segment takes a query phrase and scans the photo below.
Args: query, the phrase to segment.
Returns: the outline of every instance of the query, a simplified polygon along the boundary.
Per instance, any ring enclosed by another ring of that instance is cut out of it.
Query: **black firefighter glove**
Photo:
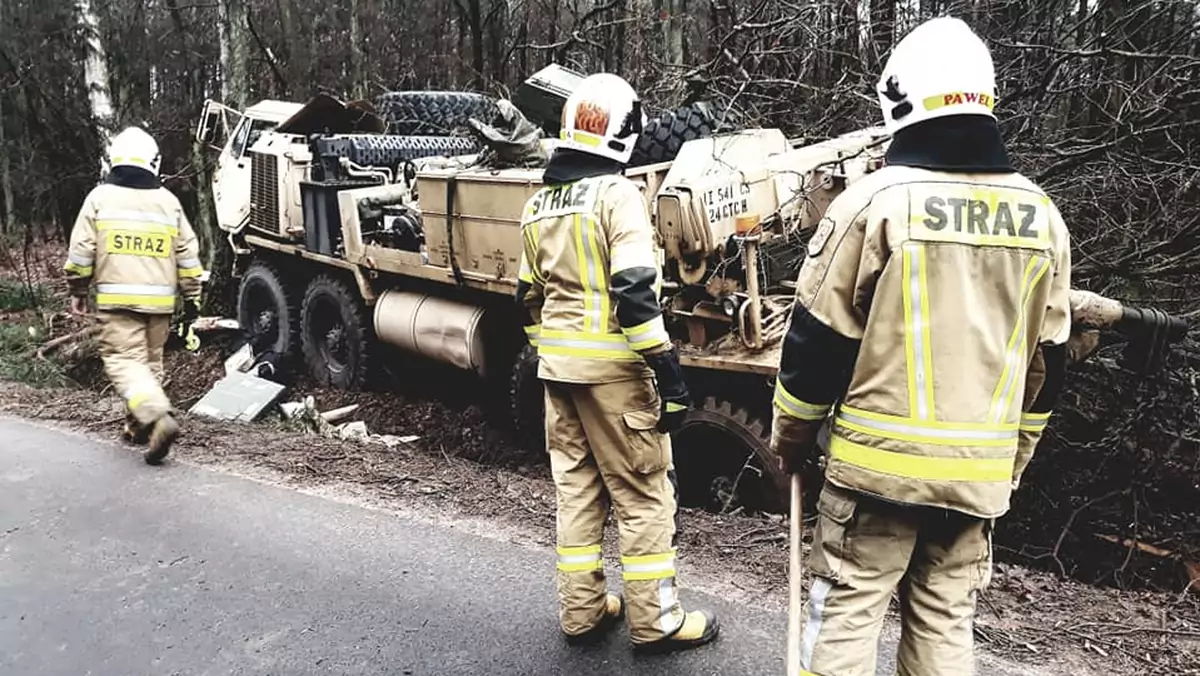
[[[672,348],[665,352],[645,356],[645,361],[655,373],[660,400],[660,414],[657,428],[659,432],[668,433],[676,431],[682,424],[692,403],[683,376],[676,349]]]
[[[192,325],[199,316],[200,312],[200,299],[184,300],[182,320],[177,328],[178,336],[185,341],[186,350],[195,351],[199,346],[199,340],[192,329]]]
[[[183,324],[190,327],[191,324],[199,317],[200,311],[199,305],[200,301],[197,299],[193,300],[185,300],[183,310]]]

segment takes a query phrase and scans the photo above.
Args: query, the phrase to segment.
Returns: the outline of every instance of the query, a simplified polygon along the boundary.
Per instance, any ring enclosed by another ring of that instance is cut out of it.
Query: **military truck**
[[[320,385],[350,389],[368,388],[383,345],[411,358],[450,364],[478,379],[525,446],[541,448],[543,393],[536,376],[536,353],[526,345],[513,300],[522,245],[519,223],[524,202],[542,186],[539,162],[497,167],[485,135],[455,133],[462,128],[540,129],[534,154],[544,158],[556,144],[558,113],[578,75],[554,66],[530,78],[511,103],[460,92],[395,92],[370,104],[319,97],[305,104],[266,100],[240,113],[208,101],[196,133],[222,152],[212,184],[219,221],[235,254],[239,321],[268,349],[297,356]],[[674,438],[681,505],[715,510],[780,511],[786,507],[787,483],[768,450],[773,383],[804,244],[832,199],[850,183],[881,166],[889,136],[880,128],[867,128],[818,142],[790,139],[779,129],[723,129],[703,104],[662,111],[645,128],[627,175],[640,186],[656,226],[664,275],[662,300],[667,326],[679,350],[696,406]],[[1149,335],[1159,336],[1154,350],[1186,333],[1183,323],[1078,291],[1073,300],[1094,326],[1165,326],[1158,334],[1136,329],[1142,357],[1150,356]]]

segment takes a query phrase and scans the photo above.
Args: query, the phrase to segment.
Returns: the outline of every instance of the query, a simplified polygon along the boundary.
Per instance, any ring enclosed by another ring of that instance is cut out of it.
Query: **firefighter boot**
[[[180,431],[179,425],[170,414],[166,414],[154,423],[149,442],[149,449],[144,455],[145,463],[152,465],[159,465],[169,452],[171,444],[175,441]]]
[[[637,652],[655,654],[672,652],[697,647],[713,641],[719,633],[719,625],[714,614],[706,610],[695,610],[687,613],[679,629],[663,638],[647,643],[634,644],[634,648]]]
[[[593,644],[605,635],[624,617],[624,601],[622,595],[607,593],[605,609],[598,623],[590,629],[580,634],[573,635],[565,634],[567,643],[573,645],[584,645]]]
[[[121,434],[122,439],[127,443],[137,445],[144,445],[148,443],[149,437],[149,429],[139,424],[135,417],[131,413],[127,412],[124,428]]]

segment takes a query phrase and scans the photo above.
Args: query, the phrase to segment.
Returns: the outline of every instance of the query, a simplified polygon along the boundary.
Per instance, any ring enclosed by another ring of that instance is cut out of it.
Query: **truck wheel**
[[[320,386],[349,390],[364,389],[369,380],[370,354],[374,338],[369,314],[354,289],[344,281],[329,275],[320,275],[311,282],[303,299],[301,325],[301,345],[305,360],[313,377]]]
[[[463,92],[437,91],[404,91],[385,93],[378,98],[376,108],[388,124],[388,134],[399,135],[449,135],[454,131],[467,126],[467,120],[473,117],[487,124],[493,123],[500,113],[494,99],[482,94]]]
[[[681,506],[704,509],[719,513],[731,511],[739,506],[750,512],[782,512],[788,503],[789,478],[779,469],[775,458],[769,447],[769,430],[764,422],[754,418],[745,409],[708,396],[700,407],[692,410],[685,421],[672,437]]]
[[[638,166],[663,162],[673,161],[685,142],[713,135],[713,123],[702,107],[691,105],[663,112],[659,117],[649,120],[638,139],[629,166]]]
[[[536,348],[526,345],[515,360],[511,376],[510,399],[511,413],[519,447],[523,450],[531,452],[545,452],[545,403],[544,386],[537,376],[538,365]]]
[[[298,321],[300,313],[297,295],[291,285],[292,280],[281,273],[277,267],[264,261],[256,260],[251,263],[243,275],[239,287],[237,305],[239,323],[249,334],[251,342],[259,352],[273,351],[281,355],[289,355],[296,349],[298,342]]]

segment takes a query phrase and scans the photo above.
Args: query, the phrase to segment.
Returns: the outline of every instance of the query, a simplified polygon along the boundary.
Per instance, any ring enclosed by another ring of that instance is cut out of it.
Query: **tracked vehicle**
[[[526,345],[513,302],[521,250],[520,217],[524,202],[542,186],[538,162],[498,167],[494,161],[504,143],[488,145],[484,136],[454,134],[472,119],[494,129],[521,129],[531,119],[545,135],[533,145],[543,158],[556,144],[558,111],[578,76],[553,66],[529,79],[515,98],[518,108],[477,95],[451,92],[398,92],[367,106],[320,97],[306,104],[265,101],[240,113],[208,101],[196,133],[222,151],[213,185],[219,221],[236,255],[239,321],[268,349],[297,356],[320,385],[351,389],[367,388],[384,345],[407,357],[451,365],[477,378],[524,445],[536,450],[542,442],[542,389],[536,377],[536,354]],[[851,182],[881,166],[888,138],[881,128],[870,128],[814,143],[788,138],[778,129],[723,130],[700,105],[663,112],[647,126],[627,175],[640,185],[658,232],[664,273],[662,300],[666,322],[679,350],[696,406],[674,438],[681,505],[716,510],[780,511],[787,503],[787,483],[767,449],[773,381],[804,243],[832,199]],[[1084,291],[1073,299],[1092,325],[1132,327],[1134,355],[1153,360],[1167,343],[1181,338],[1187,326],[1160,313],[1131,309]]]

